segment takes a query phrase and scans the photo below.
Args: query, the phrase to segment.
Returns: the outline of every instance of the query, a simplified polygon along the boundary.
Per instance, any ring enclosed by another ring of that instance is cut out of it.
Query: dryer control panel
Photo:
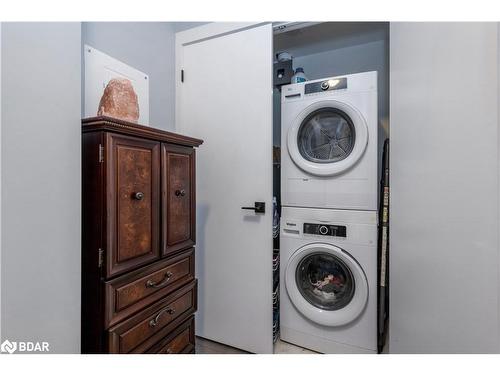
[[[327,236],[342,237],[346,237],[346,226],[332,225],[325,224],[309,223],[304,223],[303,228],[303,234],[309,234]]]
[[[347,89],[347,78],[343,77],[344,78],[333,78],[322,81],[319,81],[310,83],[306,83],[304,93],[309,94],[333,90]]]

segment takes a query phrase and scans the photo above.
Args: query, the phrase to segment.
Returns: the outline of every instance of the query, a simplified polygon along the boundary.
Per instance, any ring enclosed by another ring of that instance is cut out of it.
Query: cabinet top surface
[[[182,135],[158,129],[148,126],[141,125],[126,121],[105,116],[99,116],[82,119],[82,132],[84,133],[98,131],[106,131],[156,140],[188,146],[196,147],[202,144],[203,140]]]

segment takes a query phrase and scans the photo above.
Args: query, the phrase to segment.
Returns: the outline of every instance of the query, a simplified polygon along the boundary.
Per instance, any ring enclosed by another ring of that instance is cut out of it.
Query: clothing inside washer
[[[319,308],[332,311],[340,309],[346,306],[353,299],[355,287],[354,280],[351,272],[345,263],[334,255],[327,253],[315,253],[303,258],[299,264],[296,271],[296,282],[299,290],[304,298],[310,303]]]

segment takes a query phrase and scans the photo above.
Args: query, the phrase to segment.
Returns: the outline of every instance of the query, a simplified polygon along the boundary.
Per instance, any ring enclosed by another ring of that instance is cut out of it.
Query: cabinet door
[[[160,182],[160,143],[141,139],[108,133],[107,138],[107,203],[108,230],[107,241],[107,273],[108,277],[124,272],[159,258],[160,254],[159,248]]]
[[[195,241],[195,151],[191,148],[166,144],[162,144],[162,172],[163,222],[163,243],[162,247],[163,255],[167,255],[181,249],[194,245]]]

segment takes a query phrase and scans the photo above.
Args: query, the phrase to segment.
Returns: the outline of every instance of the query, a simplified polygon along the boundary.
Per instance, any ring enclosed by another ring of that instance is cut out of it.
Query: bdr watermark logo
[[[48,342],[34,342],[26,341],[12,342],[6,339],[0,346],[0,351],[3,353],[7,353],[12,354],[16,352],[48,352],[50,351]]]

